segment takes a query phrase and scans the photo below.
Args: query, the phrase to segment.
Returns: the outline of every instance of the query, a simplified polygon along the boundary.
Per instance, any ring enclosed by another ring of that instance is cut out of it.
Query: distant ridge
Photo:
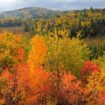
[[[29,7],[27,8],[23,8],[10,11],[7,11],[0,13],[0,18],[14,18],[12,17],[21,18],[40,18],[45,17],[46,18],[58,15],[59,14],[63,12],[59,10],[52,10],[44,8],[36,7]]]

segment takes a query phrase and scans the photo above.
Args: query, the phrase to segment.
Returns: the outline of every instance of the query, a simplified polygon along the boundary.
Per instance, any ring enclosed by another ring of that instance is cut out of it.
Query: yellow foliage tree
[[[20,35],[13,35],[15,34],[5,32],[5,33],[0,34],[0,68],[1,70],[8,69],[14,65],[14,64],[18,62],[17,56],[18,52],[19,49],[24,47],[24,45],[22,41],[22,36]]]
[[[102,97],[103,91],[105,94],[105,69],[104,67],[101,71],[100,69],[100,72],[93,73],[89,78],[88,80],[87,89],[88,96],[87,101],[88,99],[88,105],[104,105],[105,103],[105,98],[103,101],[103,95]]]
[[[79,40],[79,38],[74,38],[70,39],[67,37],[65,37],[59,38],[56,34],[50,37],[46,37],[46,44],[48,48],[47,52],[47,56],[44,58],[46,58],[45,61],[45,65],[46,69],[53,71],[51,70],[57,70],[62,68],[66,70],[69,70],[74,74],[78,76],[80,75],[80,71],[81,71],[85,61],[88,60],[89,48],[88,50],[86,43],[85,45],[84,41]]]

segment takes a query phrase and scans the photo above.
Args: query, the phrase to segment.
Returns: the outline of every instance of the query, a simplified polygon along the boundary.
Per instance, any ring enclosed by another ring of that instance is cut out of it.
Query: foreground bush
[[[9,33],[4,33],[4,34],[0,36],[1,41],[0,44],[0,105],[104,105],[105,103],[105,72],[104,63],[102,57],[97,60],[93,61],[89,61],[88,58],[88,49],[87,47],[80,39],[76,38],[71,39],[63,38],[59,39],[58,37],[50,38],[52,37],[45,37],[37,35],[30,39],[30,44],[29,51],[26,51],[26,46],[23,41],[24,40],[23,36],[19,35],[20,36],[14,36],[13,34]],[[101,63],[98,64],[99,60]]]

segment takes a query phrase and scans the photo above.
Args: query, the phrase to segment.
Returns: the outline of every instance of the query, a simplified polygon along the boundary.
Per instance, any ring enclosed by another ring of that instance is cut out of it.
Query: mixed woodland
[[[92,6],[89,10],[85,9],[84,10],[66,11],[59,13],[55,16],[38,18],[25,18],[21,19],[16,17],[14,18],[1,18],[0,21],[0,105],[105,105],[105,9],[93,9]]]

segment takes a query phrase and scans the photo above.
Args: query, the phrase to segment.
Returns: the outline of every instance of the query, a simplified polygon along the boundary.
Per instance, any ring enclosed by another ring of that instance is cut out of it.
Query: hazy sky
[[[62,9],[64,10],[69,9],[74,10],[72,9],[77,9],[90,8],[91,6],[95,8],[104,8],[105,6],[105,0],[0,0],[0,11],[5,11],[15,9],[27,7],[42,7],[54,9]]]

